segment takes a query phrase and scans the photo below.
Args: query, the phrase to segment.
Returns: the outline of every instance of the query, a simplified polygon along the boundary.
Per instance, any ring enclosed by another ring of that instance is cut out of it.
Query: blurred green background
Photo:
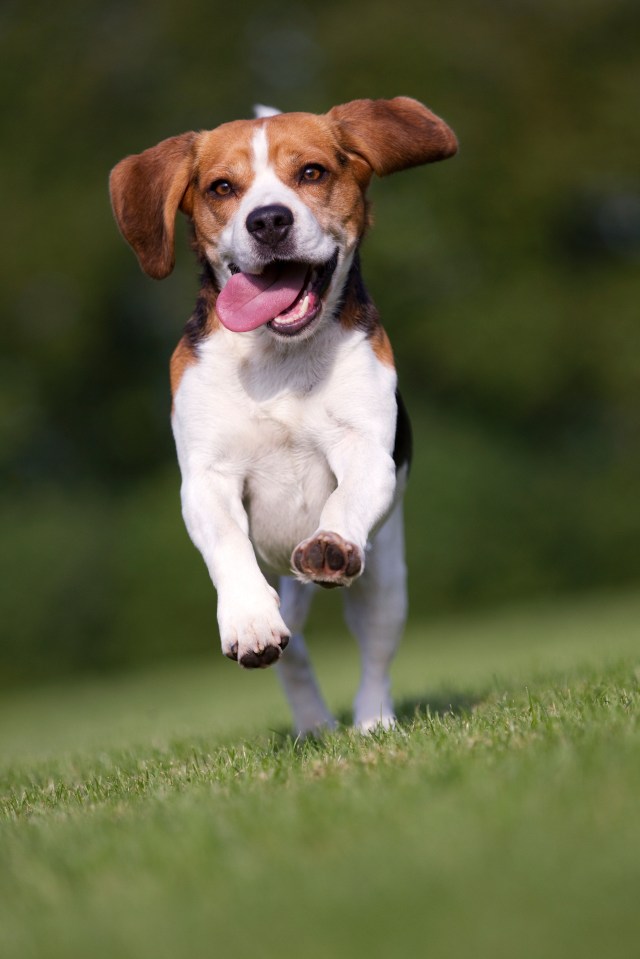
[[[0,50],[4,237],[1,271],[0,452],[4,480],[0,500],[1,681],[6,685],[216,649],[215,597],[202,562],[183,530],[178,499],[179,479],[169,426],[168,359],[194,303],[198,274],[180,229],[175,273],[159,285],[145,277],[111,221],[106,179],[113,163],[170,135],[249,115],[254,101],[319,112],[355,97],[414,95],[448,120],[461,140],[457,159],[373,184],[376,226],[364,245],[364,274],[393,342],[416,433],[417,456],[407,505],[413,617],[570,592],[637,586],[640,580],[640,7],[636,0],[453,0],[447,3],[329,0],[308,10],[290,2],[126,2],[5,0],[0,11]]]

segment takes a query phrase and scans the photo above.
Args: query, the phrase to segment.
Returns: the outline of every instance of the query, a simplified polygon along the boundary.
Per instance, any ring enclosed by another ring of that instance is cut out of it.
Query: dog
[[[178,209],[190,220],[193,247],[203,270],[197,303],[171,360],[172,424],[182,477],[182,509],[187,531],[202,555],[218,594],[218,623],[223,654],[247,668],[264,668],[276,662],[298,733],[313,733],[335,724],[313,675],[302,632],[315,587],[345,587],[345,618],[360,647],[362,674],[354,705],[354,726],[364,731],[394,723],[389,670],[404,627],[407,607],[402,508],[411,450],[410,424],[398,390],[392,348],[361,278],[359,247],[371,220],[366,190],[372,178],[451,157],[457,150],[457,138],[445,122],[416,100],[401,96],[390,100],[356,100],[333,108],[323,115],[259,110],[255,119],[227,122],[210,131],[183,133],[116,164],[110,175],[111,203],[118,226],[149,276],[162,280],[174,266],[174,230]]]

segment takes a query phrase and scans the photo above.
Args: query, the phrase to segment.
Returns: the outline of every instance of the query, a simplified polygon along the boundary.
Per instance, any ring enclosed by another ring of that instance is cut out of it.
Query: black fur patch
[[[218,291],[214,273],[209,263],[203,260],[203,268],[200,279],[201,283],[200,289],[193,312],[186,324],[184,330],[184,335],[193,349],[197,349],[200,342],[207,334],[210,315],[215,306]]]
[[[184,328],[184,334],[190,345],[195,349],[205,334],[209,311],[208,303],[205,297],[199,295],[193,312],[186,324]]]
[[[413,443],[410,419],[405,404],[398,389],[396,391],[397,415],[396,430],[393,453],[393,459],[397,470],[405,464],[410,468],[412,456]]]
[[[341,313],[345,310],[349,315],[354,327],[362,330],[370,335],[379,322],[379,314],[364,284],[362,277],[359,251],[356,251],[345,286],[341,302],[336,313],[336,320],[339,321]]]

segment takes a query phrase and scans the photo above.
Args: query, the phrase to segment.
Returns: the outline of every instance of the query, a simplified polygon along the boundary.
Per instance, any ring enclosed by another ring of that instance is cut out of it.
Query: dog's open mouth
[[[338,249],[324,264],[317,265],[295,261],[275,261],[267,265],[261,274],[242,273],[234,264],[230,264],[231,276],[223,288],[217,300],[216,310],[223,325],[233,332],[246,332],[266,324],[273,331],[284,336],[292,336],[302,331],[319,315],[322,305],[322,299],[328,288],[338,261]]]

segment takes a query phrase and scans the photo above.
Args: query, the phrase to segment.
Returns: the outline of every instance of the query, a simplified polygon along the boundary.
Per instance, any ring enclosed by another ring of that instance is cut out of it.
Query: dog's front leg
[[[266,581],[259,568],[248,534],[248,520],[242,504],[242,476],[221,472],[208,465],[199,464],[183,470],[182,503],[184,520],[192,540],[202,554],[218,594],[218,620],[222,649],[225,655],[248,668],[266,667],[278,659],[289,640],[289,632],[279,613],[279,599],[277,593]]]
[[[371,532],[388,512],[392,505],[396,488],[396,474],[394,461],[390,453],[378,439],[349,431],[342,441],[327,452],[327,459],[337,481],[337,487],[328,499],[322,511],[318,528],[314,534],[295,548],[292,555],[292,565],[299,578],[328,587],[349,585],[364,571],[365,549]]]

